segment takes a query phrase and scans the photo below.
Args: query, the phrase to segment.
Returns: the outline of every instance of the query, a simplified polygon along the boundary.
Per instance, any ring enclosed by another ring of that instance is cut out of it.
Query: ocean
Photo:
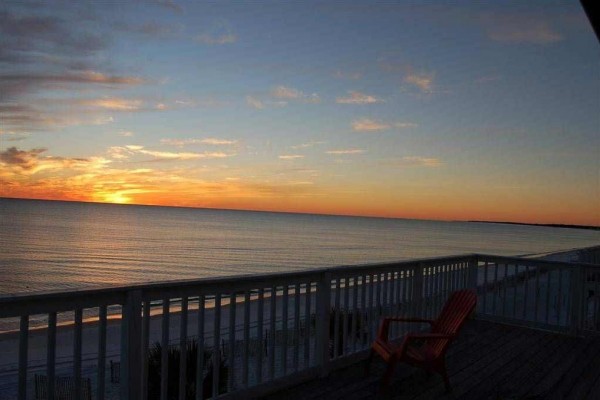
[[[500,255],[531,255],[596,245],[600,244],[600,232],[590,230],[466,222],[452,222],[222,210],[32,200],[0,199],[0,295],[28,292],[89,287],[255,273],[268,273],[331,266],[382,262],[477,252]]]

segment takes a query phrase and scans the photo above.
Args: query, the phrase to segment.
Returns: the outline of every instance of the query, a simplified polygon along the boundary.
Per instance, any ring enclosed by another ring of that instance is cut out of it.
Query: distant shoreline
[[[600,226],[575,225],[563,224],[548,224],[526,223],[518,222],[496,221],[490,221],[470,220],[469,222],[476,223],[499,224],[515,225],[534,226],[546,227],[561,228],[578,229],[593,230],[600,231]]]

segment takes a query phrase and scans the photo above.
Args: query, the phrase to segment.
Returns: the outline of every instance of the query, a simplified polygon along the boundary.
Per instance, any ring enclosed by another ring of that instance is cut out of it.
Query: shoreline
[[[474,223],[493,224],[516,225],[527,226],[546,227],[568,229],[582,229],[587,230],[600,231],[600,226],[586,225],[564,224],[540,223],[526,223],[522,222],[500,221],[492,221],[474,220],[464,221],[465,222]]]

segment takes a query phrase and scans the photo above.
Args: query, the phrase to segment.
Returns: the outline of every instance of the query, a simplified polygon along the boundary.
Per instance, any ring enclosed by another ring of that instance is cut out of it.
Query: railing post
[[[322,274],[317,286],[316,313],[316,362],[321,370],[321,376],[328,375],[330,368],[329,346],[330,316],[331,290],[331,275],[328,271]]]
[[[412,296],[411,301],[415,306],[416,313],[415,317],[419,317],[422,316],[423,310],[422,311],[423,295],[423,275],[424,267],[421,263],[417,263],[414,271],[414,275],[412,285]]]
[[[121,387],[120,400],[139,400],[142,381],[141,377],[142,353],[141,326],[142,327],[141,307],[142,297],[140,289],[127,292],[122,310],[121,331],[121,358],[120,377]]]
[[[478,255],[474,255],[470,257],[468,264],[468,288],[476,290],[478,286]]]
[[[571,268],[570,281],[570,298],[571,304],[570,315],[571,319],[570,324],[570,334],[577,335],[582,326],[583,321],[582,320],[584,304],[583,301],[585,286],[583,266],[574,266]]]

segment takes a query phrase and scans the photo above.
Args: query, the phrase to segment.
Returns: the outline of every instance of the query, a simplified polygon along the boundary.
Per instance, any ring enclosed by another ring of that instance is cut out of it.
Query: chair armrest
[[[446,339],[450,340],[454,338],[454,335],[445,334],[437,333],[424,333],[420,334],[409,334],[405,336],[400,345],[394,353],[396,357],[401,358],[404,354],[411,341],[422,339]]]
[[[452,339],[456,336],[455,335],[436,333],[419,333],[415,334],[410,334],[406,335],[406,340],[408,341],[418,339]]]
[[[386,342],[388,339],[389,326],[390,322],[399,322],[420,323],[428,323],[433,326],[434,321],[426,319],[411,318],[395,317],[384,317],[380,326],[377,336],[379,340]]]
[[[384,321],[387,320],[391,322],[400,322],[421,323],[428,323],[431,325],[433,325],[435,321],[434,320],[415,318],[394,317],[384,317]]]

